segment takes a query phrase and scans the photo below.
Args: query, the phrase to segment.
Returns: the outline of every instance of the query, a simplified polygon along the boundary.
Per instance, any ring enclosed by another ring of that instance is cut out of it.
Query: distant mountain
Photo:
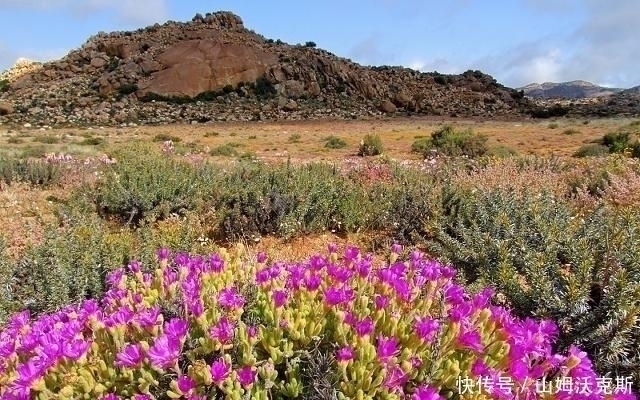
[[[608,96],[622,91],[624,89],[602,87],[586,81],[576,80],[576,81],[556,83],[551,82],[547,82],[540,84],[536,82],[518,89],[523,91],[525,95],[530,97],[547,99],[552,98],[563,98],[567,99],[590,98]]]

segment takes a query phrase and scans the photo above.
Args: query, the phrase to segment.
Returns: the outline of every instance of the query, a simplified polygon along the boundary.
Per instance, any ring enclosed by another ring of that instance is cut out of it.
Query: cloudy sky
[[[168,20],[188,21],[197,13],[227,10],[242,16],[246,27],[266,36],[293,44],[314,41],[322,48],[365,65],[401,65],[422,70],[455,73],[478,69],[491,75],[509,87],[519,87],[532,82],[587,80],[604,86],[629,87],[640,85],[640,4],[638,0],[371,0],[326,0],[322,2],[226,0],[215,1],[191,0],[0,0],[0,71],[10,67],[18,57],[45,60],[62,57],[71,49],[80,47],[89,36],[100,31],[129,30]]]

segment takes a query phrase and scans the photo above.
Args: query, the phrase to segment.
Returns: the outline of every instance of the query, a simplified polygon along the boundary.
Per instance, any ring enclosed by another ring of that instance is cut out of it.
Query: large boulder
[[[277,55],[265,52],[260,49],[241,44],[229,43],[223,43],[213,39],[203,39],[183,42],[170,47],[157,57],[158,62],[165,68],[152,74],[149,80],[139,85],[138,97],[153,93],[168,97],[193,97],[201,93],[209,91],[219,91],[228,85],[235,86],[241,82],[254,82],[263,75],[269,66],[278,62]]]

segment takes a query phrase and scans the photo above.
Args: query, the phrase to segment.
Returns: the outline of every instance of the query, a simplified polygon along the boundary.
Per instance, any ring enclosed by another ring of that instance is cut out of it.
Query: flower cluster
[[[323,352],[333,361],[330,368],[317,373],[333,377],[338,398],[442,399],[457,395],[464,399],[485,399],[538,398],[535,381],[561,382],[561,378],[596,380],[590,360],[575,347],[566,355],[554,354],[551,344],[558,330],[551,321],[518,320],[507,309],[491,305],[492,290],[488,288],[472,296],[454,282],[455,270],[413,250],[404,261],[400,260],[401,246],[393,246],[388,264],[348,246],[340,257],[336,246],[330,246],[328,255],[315,255],[303,262],[270,262],[263,252],[251,261],[240,254],[221,253],[204,256],[158,250],[159,266],[154,270],[146,269],[136,261],[107,275],[108,291],[100,300],[90,300],[32,319],[27,311],[14,315],[0,331],[0,399],[59,398],[137,399],[172,398],[201,399],[221,396],[232,399],[255,398],[303,397],[315,389],[309,370],[314,352]],[[495,385],[480,395],[459,392],[460,376],[472,378],[490,377],[496,381],[507,378],[516,384],[508,390]],[[631,393],[590,394],[568,393],[557,387],[545,399],[636,399]]]

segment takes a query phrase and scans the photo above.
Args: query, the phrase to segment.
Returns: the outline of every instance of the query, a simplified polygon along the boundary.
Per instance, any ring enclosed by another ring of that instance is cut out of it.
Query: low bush
[[[630,145],[630,137],[629,133],[625,132],[614,132],[605,134],[602,139],[602,144],[608,148],[610,153],[621,153],[625,151]]]
[[[382,154],[383,150],[383,145],[379,135],[367,134],[362,140],[359,147],[358,154],[360,156],[373,156]]]
[[[301,138],[301,135],[296,133],[294,134],[292,134],[289,136],[287,141],[290,143],[299,143]]]
[[[218,145],[210,150],[209,154],[213,156],[232,157],[237,157],[239,154],[237,147],[232,144],[228,143],[226,144]]]
[[[431,147],[428,147],[426,140],[420,140],[416,145],[416,150],[421,150],[424,157],[426,157],[431,148],[435,148],[438,152],[448,156],[467,156],[472,158],[484,155],[488,150],[486,143],[487,139],[485,135],[476,134],[470,129],[460,131],[455,129],[450,125],[446,125],[441,128],[433,132],[429,141]]]
[[[102,213],[114,215],[125,221],[136,223],[146,216],[152,219],[167,217],[170,213],[179,213],[192,208],[204,197],[210,188],[206,183],[206,179],[199,175],[199,169],[186,162],[177,161],[160,154],[154,149],[141,144],[135,144],[124,148],[115,154],[115,158],[120,161],[109,166],[97,184],[96,192],[96,202]]]
[[[347,145],[346,141],[339,137],[332,135],[324,139],[325,143],[324,147],[331,149],[340,149],[346,147]]]
[[[35,142],[47,144],[55,144],[60,143],[60,139],[57,137],[53,135],[38,135],[33,138],[33,142]]]
[[[554,319],[560,327],[559,348],[564,350],[577,343],[589,353],[598,372],[622,376],[632,376],[636,386],[640,379],[640,356],[627,350],[640,344],[640,325],[631,322],[640,316],[640,263],[633,248],[639,240],[632,236],[640,227],[637,221],[631,218],[632,210],[625,213],[606,207],[599,207],[580,218],[567,203],[548,193],[529,193],[523,197],[504,189],[484,190],[478,187],[474,190],[446,189],[443,195],[444,218],[439,231],[430,248],[436,254],[442,255],[445,260],[458,264],[466,283],[472,287],[493,284],[498,292],[502,293],[518,315]]]
[[[601,157],[605,156],[609,154],[609,147],[601,144],[588,144],[580,147],[572,156],[581,158],[585,157]]]
[[[518,320],[507,309],[490,305],[493,292],[489,287],[471,296],[453,280],[456,271],[414,251],[405,259],[399,259],[400,248],[394,247],[388,264],[361,254],[357,248],[347,247],[341,258],[333,245],[328,256],[317,254],[302,262],[267,262],[267,256],[261,252],[253,262],[239,254],[218,253],[203,257],[179,253],[172,256],[166,248],[158,251],[159,266],[146,268],[136,261],[107,275],[108,290],[104,297],[69,306],[33,320],[28,312],[15,314],[0,332],[0,347],[5,355],[0,360],[0,397],[49,399],[63,397],[114,399],[127,398],[289,398],[402,398],[438,400],[463,396],[464,391],[481,392],[483,398],[538,398],[542,378],[556,377],[583,382],[593,390],[589,398],[604,399],[604,394],[595,394],[596,378],[589,359],[575,346],[562,355],[553,351],[556,327],[551,321]],[[577,398],[575,389],[550,378],[548,399]],[[482,384],[483,376],[499,376],[508,386]],[[618,393],[606,398],[621,399],[635,398],[622,383]]]
[[[16,182],[25,182],[33,185],[42,186],[47,186],[58,183],[62,177],[63,172],[60,166],[54,163],[50,163],[40,160],[34,160],[7,158],[0,158],[0,180],[9,185]]]
[[[155,142],[160,142],[171,141],[175,143],[181,142],[181,138],[174,135],[172,135],[164,133],[159,133],[161,134],[156,134],[153,138],[154,143]]]

